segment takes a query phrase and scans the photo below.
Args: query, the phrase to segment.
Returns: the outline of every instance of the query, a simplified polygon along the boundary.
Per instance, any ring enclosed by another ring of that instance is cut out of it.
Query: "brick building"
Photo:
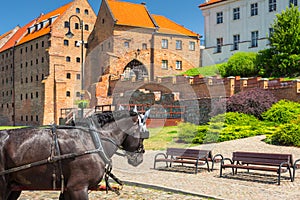
[[[96,19],[96,15],[87,0],[75,0],[53,11],[46,14],[42,14],[38,17],[22,27],[18,27],[0,36],[0,125],[39,125],[53,123],[58,123],[60,108],[74,107],[76,100],[80,99],[81,89],[81,62],[82,62],[80,45],[85,45],[81,42],[81,27],[83,31],[83,41],[87,41],[89,35],[93,28]],[[65,36],[69,29],[69,25],[74,37],[70,39]],[[70,17],[75,14],[79,19],[75,17]],[[81,26],[80,18],[83,22]],[[85,55],[86,48],[83,51]]]
[[[110,104],[112,100],[110,97],[114,86],[110,84],[112,80],[134,79],[138,81],[145,79],[155,81],[158,76],[167,76],[179,74],[191,68],[200,67],[200,44],[199,35],[193,32],[163,16],[150,14],[145,4],[137,4],[113,0],[102,0],[94,29],[90,36],[88,41],[89,47],[86,60],[85,71],[85,85],[90,93],[91,101],[91,105],[104,104]]]

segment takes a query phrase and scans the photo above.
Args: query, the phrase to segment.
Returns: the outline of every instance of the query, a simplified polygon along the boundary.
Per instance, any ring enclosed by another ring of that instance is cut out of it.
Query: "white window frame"
[[[234,8],[233,9],[233,20],[237,20],[240,19],[240,8],[238,7]]]
[[[277,7],[276,3],[276,0],[269,0],[269,12],[277,11],[276,10],[276,5]]]
[[[168,60],[162,60],[162,67],[161,65],[162,69],[168,69]]]
[[[221,53],[222,51],[223,42],[223,38],[221,37],[222,38],[217,38],[216,40],[217,42],[217,44],[216,47],[217,45],[216,49],[216,53]]]
[[[217,12],[216,15],[216,23],[218,24],[222,24],[223,22],[223,12]]]
[[[176,40],[176,50],[181,50],[182,48],[182,41],[180,40]]]
[[[195,47],[196,45],[194,41],[190,41],[189,44],[189,50],[191,51],[195,51]]]
[[[252,3],[250,6],[250,10],[251,16],[255,16],[258,15],[258,3]]]
[[[259,32],[257,31],[252,31],[251,34],[251,47],[258,47],[258,38]]]
[[[178,60],[176,60],[176,65],[175,69],[178,70],[182,70],[182,61]]]
[[[289,5],[290,7],[292,3],[294,6],[298,6],[298,0],[291,0],[289,1]]]
[[[168,40],[166,39],[162,39],[162,47],[163,49],[167,49],[168,47]]]
[[[239,50],[240,36],[239,34],[235,34],[234,36],[233,34],[233,50]]]

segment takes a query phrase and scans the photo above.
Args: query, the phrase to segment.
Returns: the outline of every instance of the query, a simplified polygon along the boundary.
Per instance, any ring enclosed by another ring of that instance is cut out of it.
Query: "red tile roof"
[[[6,43],[0,50],[0,52],[1,52],[8,49],[13,47],[15,45],[19,45],[37,38],[47,34],[50,33],[51,27],[55,22],[50,25],[48,24],[50,23],[46,23],[45,26],[37,30],[34,30],[29,33],[28,32],[28,28],[33,27],[35,26],[33,25],[39,24],[44,21],[47,20],[52,17],[61,15],[71,6],[72,2],[69,3],[53,11],[46,14],[43,14],[37,18],[33,20],[24,26],[19,29]]]
[[[224,1],[227,1],[225,0],[209,0],[208,2],[204,3],[199,6],[200,8],[203,7],[214,4]]]
[[[181,34],[191,36],[199,36],[198,34],[193,32],[185,27],[178,24],[163,16],[157,15],[152,15],[152,16],[155,20],[160,28],[159,27],[159,32],[165,33],[176,34]]]
[[[159,32],[163,33],[176,34],[180,34],[192,36],[199,36],[195,33],[163,16],[155,15],[150,15],[145,5],[119,1],[117,0],[107,0],[108,5],[116,22],[117,25],[121,25],[137,27],[151,28],[160,27]]]
[[[127,2],[123,2],[114,0],[107,0],[108,5],[112,13],[112,14],[116,20],[116,24],[119,25],[125,25],[129,26],[142,27],[155,28],[155,25],[150,16],[145,6],[141,4],[136,4]]]
[[[36,31],[32,31],[30,34],[26,34],[21,40],[19,43],[20,44],[24,43],[29,41],[47,34],[50,33],[51,27],[53,24],[50,25],[46,23],[45,27],[42,28]],[[53,11],[46,14],[42,15],[39,17],[37,19],[35,23],[36,24],[38,24],[46,20],[47,20],[52,17],[56,16],[61,15],[71,6],[72,2],[71,2]]]

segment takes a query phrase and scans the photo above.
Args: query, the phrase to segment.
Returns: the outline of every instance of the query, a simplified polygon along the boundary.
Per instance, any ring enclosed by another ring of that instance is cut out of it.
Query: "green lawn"
[[[0,130],[4,130],[13,129],[23,128],[23,126],[0,126]]]
[[[178,130],[177,126],[169,126],[171,127],[155,128],[149,128],[150,134],[150,138],[145,140],[144,141],[145,149],[148,150],[163,150],[167,148],[168,147],[182,147],[180,148],[191,146],[191,144],[179,143],[177,142],[178,138]]]

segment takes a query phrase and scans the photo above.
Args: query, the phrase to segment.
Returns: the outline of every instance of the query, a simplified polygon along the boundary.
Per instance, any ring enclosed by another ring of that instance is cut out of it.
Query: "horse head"
[[[143,153],[145,152],[143,143],[144,139],[149,138],[149,132],[146,126],[146,121],[149,115],[150,111],[149,110],[143,114],[138,113],[135,109],[130,111],[126,110],[120,110],[112,112],[102,113],[94,115],[90,118],[93,122],[93,127],[101,133],[104,140],[108,137],[115,141],[114,143],[119,147],[126,152],[125,154],[128,160],[128,163],[134,166],[140,165],[143,161]],[[113,150],[107,148],[107,151],[112,152]],[[111,155],[111,153],[108,154]]]
[[[128,132],[127,131],[127,136],[123,142],[122,145],[124,149],[126,152],[128,163],[134,166],[137,166],[143,162],[143,154],[145,151],[143,143],[144,139],[148,139],[149,137],[149,132],[146,126],[146,121],[149,115],[150,111],[149,109],[144,115],[142,114],[137,113],[137,118],[135,118],[133,129]]]

